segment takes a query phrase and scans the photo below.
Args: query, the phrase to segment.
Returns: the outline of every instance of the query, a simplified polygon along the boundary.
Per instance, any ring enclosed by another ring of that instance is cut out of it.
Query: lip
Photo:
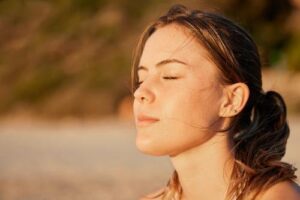
[[[147,126],[159,121],[159,119],[154,117],[141,114],[140,114],[137,116],[136,123],[139,126]]]

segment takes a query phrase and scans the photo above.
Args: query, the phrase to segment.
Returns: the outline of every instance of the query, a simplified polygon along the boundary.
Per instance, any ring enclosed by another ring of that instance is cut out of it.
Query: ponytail
[[[281,181],[288,180],[296,178],[295,173],[296,169],[290,164],[280,161],[285,154],[287,140],[289,136],[289,127],[286,118],[286,105],[281,95],[274,91],[269,91],[266,93],[259,93],[259,96],[252,106],[251,114],[245,120],[246,115],[241,112],[241,116],[235,124],[239,124],[241,120],[250,122],[247,127],[237,132],[233,130],[233,137],[235,157],[236,161],[233,169],[232,180],[234,183],[230,189],[231,196],[238,196],[237,200],[243,199],[251,194],[254,198],[262,191]],[[245,110],[244,113],[249,113],[249,110]],[[240,194],[233,194],[237,192],[238,190]],[[250,108],[251,104],[247,106]]]

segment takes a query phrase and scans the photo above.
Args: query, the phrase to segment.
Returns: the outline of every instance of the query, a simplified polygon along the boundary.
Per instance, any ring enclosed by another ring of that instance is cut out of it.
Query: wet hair
[[[225,17],[218,14],[196,10],[191,10],[182,5],[177,4],[171,7],[168,12],[149,25],[145,30],[141,36],[134,55],[132,70],[132,88],[133,92],[138,88],[139,84],[138,82],[137,69],[147,39],[159,28],[171,24],[175,24],[188,29],[201,45],[205,48],[209,55],[210,60],[215,63],[221,75],[221,82],[224,84],[232,84],[240,82],[244,83],[249,87],[250,94],[246,104],[242,111],[233,117],[230,125],[227,130],[230,138],[233,143],[234,163],[226,198],[239,200],[250,199],[255,199],[257,195],[277,183],[283,181],[292,180],[296,178],[295,174],[296,168],[289,164],[281,161],[285,153],[287,140],[289,136],[289,128],[286,117],[287,112],[285,103],[280,94],[274,91],[263,91],[262,86],[261,62],[257,47],[250,35],[242,28],[238,25]],[[182,194],[182,190],[176,169],[164,189],[158,196],[165,200],[181,199]]]

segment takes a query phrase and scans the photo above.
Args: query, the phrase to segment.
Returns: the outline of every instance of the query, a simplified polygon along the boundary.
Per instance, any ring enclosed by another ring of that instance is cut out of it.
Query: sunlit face
[[[175,24],[171,24],[164,27],[160,28],[147,40],[140,60],[138,72],[139,81],[142,82],[134,94],[134,112],[137,132],[136,143],[139,150],[145,153],[155,155],[168,155],[173,156],[203,143],[213,136],[219,128],[219,110],[223,89],[218,78],[217,68],[214,63],[209,60],[205,49],[192,36],[186,28]]]

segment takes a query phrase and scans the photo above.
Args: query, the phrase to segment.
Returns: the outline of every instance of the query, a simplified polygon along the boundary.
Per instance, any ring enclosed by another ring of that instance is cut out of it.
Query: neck
[[[231,172],[233,164],[234,157],[231,151],[231,145],[226,134],[222,133],[217,133],[216,135],[203,144],[200,145],[186,151],[170,158],[172,162],[174,167],[178,174],[180,182],[183,192],[183,200],[205,199],[215,200],[225,199],[227,191],[229,184]]]

